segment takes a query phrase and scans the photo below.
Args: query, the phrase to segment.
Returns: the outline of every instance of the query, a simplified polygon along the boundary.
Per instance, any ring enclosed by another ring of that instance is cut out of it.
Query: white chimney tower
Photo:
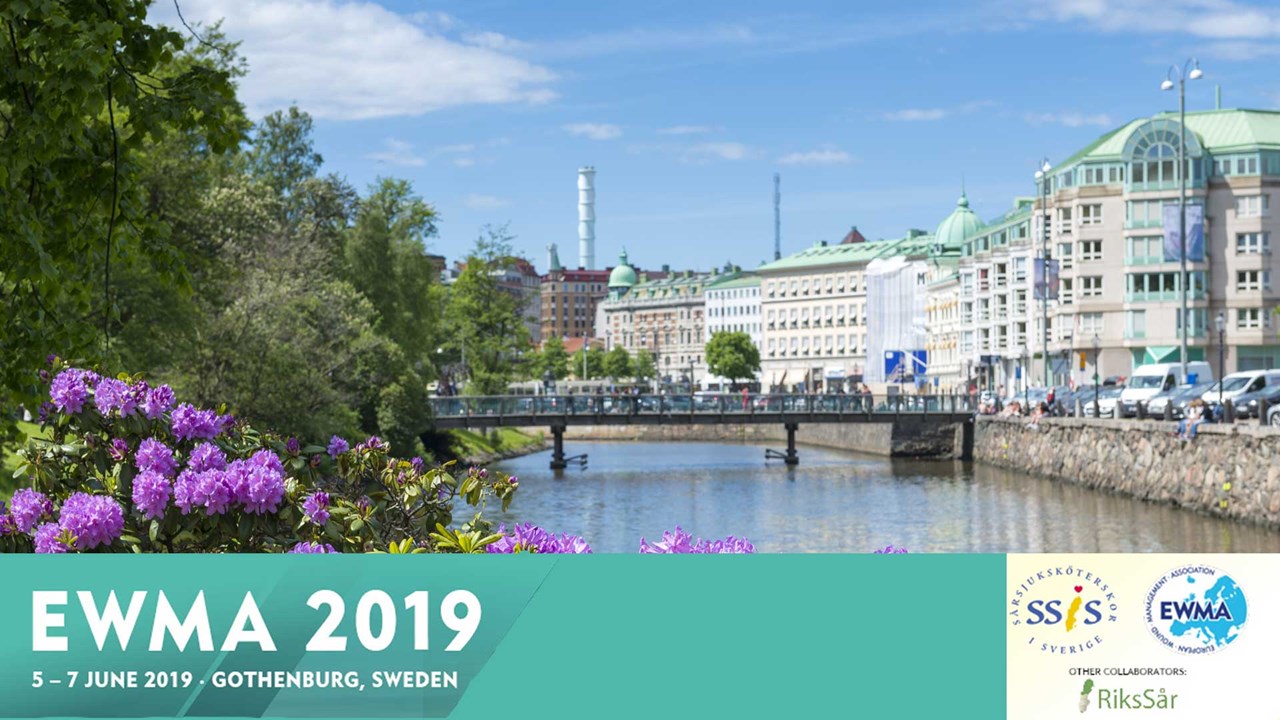
[[[578,202],[579,218],[579,241],[580,267],[590,270],[594,269],[595,214],[594,203],[595,197],[594,182],[595,168],[589,166],[580,168],[578,172],[578,182],[579,198]]]

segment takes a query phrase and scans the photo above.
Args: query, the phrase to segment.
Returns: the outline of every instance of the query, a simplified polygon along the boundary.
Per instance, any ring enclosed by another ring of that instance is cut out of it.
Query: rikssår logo
[[[1015,589],[1009,601],[1009,614],[1012,626],[1026,637],[1024,644],[1046,653],[1068,655],[1084,653],[1101,643],[1103,629],[1117,621],[1117,605],[1115,595],[1107,582],[1090,571],[1070,565],[1053,567],[1026,577]]]

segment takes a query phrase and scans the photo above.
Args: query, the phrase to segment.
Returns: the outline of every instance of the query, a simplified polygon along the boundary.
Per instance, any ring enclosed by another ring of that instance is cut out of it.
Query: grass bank
[[[449,430],[448,434],[452,441],[452,448],[455,456],[464,464],[485,464],[497,460],[540,451],[545,443],[545,436],[543,432],[527,433],[511,428],[496,428],[487,433],[464,430]]]

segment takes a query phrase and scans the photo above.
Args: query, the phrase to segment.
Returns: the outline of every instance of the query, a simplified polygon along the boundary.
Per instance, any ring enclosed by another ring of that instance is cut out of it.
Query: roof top
[[[1280,149],[1280,111],[1244,109],[1221,109],[1186,113],[1186,128],[1198,136],[1202,146],[1210,153],[1221,153],[1254,149]],[[1153,119],[1178,120],[1178,113],[1170,111],[1150,117],[1137,118],[1103,135],[1054,167],[1050,172],[1063,169],[1082,160],[1097,161],[1121,159],[1125,143],[1134,130]]]
[[[609,277],[608,286],[610,288],[630,287],[636,285],[638,281],[637,273],[628,263],[627,253],[624,247],[619,256],[619,264],[612,271]]]
[[[836,245],[816,245],[758,268],[761,273],[778,272],[811,267],[852,264],[864,264],[881,257],[928,255],[933,238],[931,234],[912,230],[907,237],[899,239]]]
[[[967,197],[963,192],[955,209],[938,226],[934,235],[936,243],[941,243],[944,247],[959,247],[965,239],[979,231],[983,224],[973,210],[969,208]]]
[[[753,287],[759,287],[762,279],[757,275],[753,273],[751,274],[743,274],[736,277],[726,275],[726,279],[715,282],[708,286],[706,290],[724,290]]]

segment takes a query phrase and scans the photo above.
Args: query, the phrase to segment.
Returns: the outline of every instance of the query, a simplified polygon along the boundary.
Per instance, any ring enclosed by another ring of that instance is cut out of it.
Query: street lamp
[[[1215,320],[1216,327],[1218,334],[1219,368],[1219,390],[1218,405],[1222,408],[1223,398],[1223,376],[1225,376],[1225,347],[1224,343],[1226,320],[1224,312],[1220,311]]]
[[[1101,344],[1099,336],[1095,334],[1092,339],[1094,374],[1094,406],[1095,416],[1100,418],[1099,397],[1099,387],[1100,383],[1099,376],[1099,355]]]
[[[1052,167],[1048,160],[1044,158],[1040,169],[1036,171],[1035,178],[1041,184],[1042,202],[1042,212],[1041,257],[1043,265],[1041,276],[1042,332],[1043,350],[1042,354],[1043,366],[1044,386],[1049,387],[1048,340],[1049,333],[1048,326],[1048,290],[1049,277],[1048,273],[1050,256],[1049,243],[1051,228],[1051,220],[1048,205],[1050,178],[1048,174]]]
[[[1179,203],[1179,237],[1181,246],[1180,259],[1181,312],[1182,328],[1180,361],[1182,366],[1182,377],[1187,378],[1189,324],[1188,309],[1188,285],[1186,223],[1186,205],[1187,171],[1185,147],[1186,140],[1185,123],[1185,80],[1196,80],[1204,76],[1195,58],[1187,60],[1183,67],[1171,66],[1161,86],[1161,90],[1173,90],[1175,73],[1179,92],[1180,143],[1178,149]]]

